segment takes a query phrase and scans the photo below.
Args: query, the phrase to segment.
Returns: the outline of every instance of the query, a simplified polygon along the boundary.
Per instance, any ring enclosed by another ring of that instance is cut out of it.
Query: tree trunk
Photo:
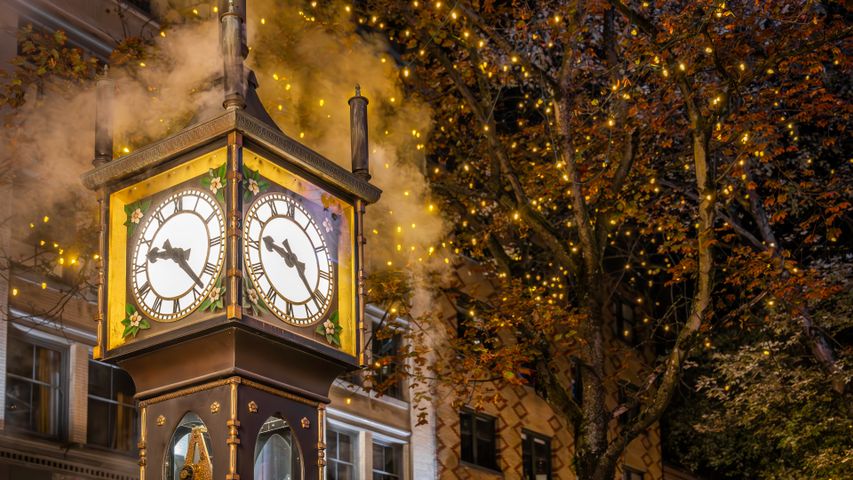
[[[585,315],[580,322],[579,329],[582,391],[581,418],[575,425],[575,461],[578,478],[595,478],[596,472],[600,470],[602,457],[607,448],[609,415],[606,406],[605,366],[604,303],[602,289],[605,280],[602,272],[601,253],[585,199],[580,176],[573,153],[570,123],[570,104],[563,97],[555,103],[555,119],[562,143],[561,153],[571,184],[573,215],[578,228],[582,258],[578,280],[578,300]]]

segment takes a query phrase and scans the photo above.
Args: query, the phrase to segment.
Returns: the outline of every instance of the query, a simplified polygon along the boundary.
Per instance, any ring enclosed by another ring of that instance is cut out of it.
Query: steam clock
[[[331,383],[337,376],[362,364],[362,217],[365,205],[379,199],[380,191],[368,183],[366,99],[357,92],[351,100],[353,171],[348,171],[283,134],[265,112],[254,92],[255,76],[243,67],[245,3],[231,1],[220,8],[225,97],[223,113],[113,161],[109,106],[112,87],[107,79],[100,82],[95,168],[83,176],[84,184],[98,193],[101,209],[101,249],[103,264],[100,277],[97,357],[115,363],[130,373],[136,385],[140,416],[139,461],[141,479],[322,479],[324,467],[324,408]]]

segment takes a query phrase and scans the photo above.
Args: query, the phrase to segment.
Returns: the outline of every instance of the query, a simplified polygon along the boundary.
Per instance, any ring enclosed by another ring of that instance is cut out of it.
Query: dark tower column
[[[243,61],[249,52],[245,42],[245,1],[230,0],[220,7],[220,43],[224,65],[224,99],[223,106],[226,110],[241,109],[245,108],[246,88]]]
[[[356,85],[355,92],[355,96],[349,99],[350,111],[351,137],[352,172],[360,178],[367,181],[371,178],[369,172],[368,128],[367,111],[368,100],[361,95],[360,86]]]
[[[108,75],[108,68],[104,66],[104,73],[98,80],[96,86],[96,110],[95,143],[93,164],[97,167],[111,161],[113,157],[113,100],[115,89],[114,81]]]

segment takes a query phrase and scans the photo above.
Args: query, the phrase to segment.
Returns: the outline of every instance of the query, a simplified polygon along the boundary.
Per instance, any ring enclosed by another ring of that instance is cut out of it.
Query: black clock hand
[[[286,251],[277,245],[271,236],[267,236],[263,238],[266,247],[268,251],[275,252],[277,253],[284,259],[287,266],[293,268],[296,260],[295,256],[291,251]]]
[[[279,254],[285,261],[288,267],[295,268],[309,293],[313,292],[305,275],[305,264],[297,259],[298,258],[291,250],[288,240],[286,239],[282,241],[284,248],[277,246],[272,237],[268,236],[263,238],[266,247],[268,251],[273,251]]]
[[[308,292],[313,295],[313,291],[308,282],[304,272],[305,270],[305,264],[299,261],[296,256],[292,251],[290,247],[287,238],[282,242],[284,246],[286,251],[291,255],[295,262],[295,267]]]
[[[181,268],[186,272],[200,288],[204,288],[204,284],[198,276],[192,269],[189,265],[187,260],[191,249],[183,250],[183,255],[177,257],[176,261]]]
[[[172,247],[168,238],[164,244],[162,249],[155,247],[147,253],[147,257],[150,262],[154,263],[159,259],[171,260],[177,264],[199,287],[203,288],[204,284],[195,272],[191,268],[188,263],[188,259],[192,249],[184,249]]]

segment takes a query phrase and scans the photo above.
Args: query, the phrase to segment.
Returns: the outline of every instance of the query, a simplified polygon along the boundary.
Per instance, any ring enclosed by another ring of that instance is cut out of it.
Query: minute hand
[[[199,287],[204,288],[204,284],[198,276],[192,269],[189,265],[187,261],[183,256],[179,256],[177,262],[180,267],[190,276]]]
[[[287,239],[283,240],[284,248],[292,257],[295,261],[295,267],[309,294],[313,295],[312,289],[304,273],[305,269],[305,263],[298,261],[296,256],[292,251],[290,247]]]

